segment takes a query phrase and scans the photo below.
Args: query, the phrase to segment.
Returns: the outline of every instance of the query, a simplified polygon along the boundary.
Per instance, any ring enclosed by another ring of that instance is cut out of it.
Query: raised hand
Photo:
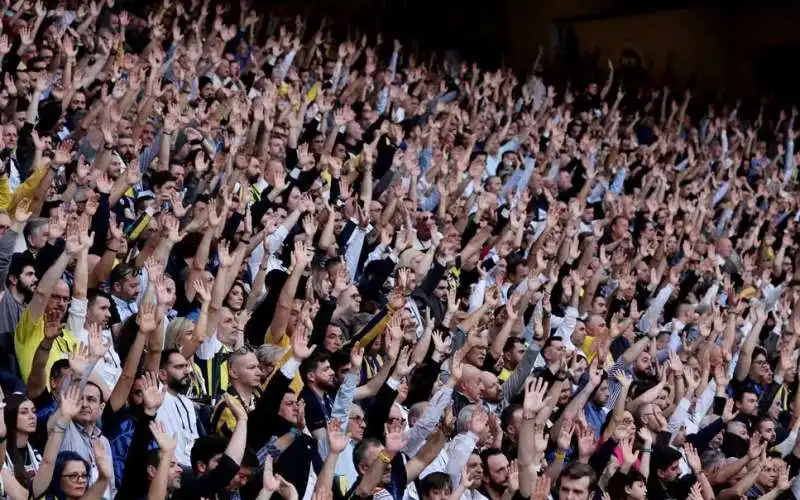
[[[224,393],[223,397],[226,404],[233,414],[238,424],[239,423],[247,420],[248,416],[247,412],[240,402],[234,397],[228,393]]]
[[[158,408],[163,404],[165,393],[165,388],[158,379],[157,374],[150,372],[146,372],[143,376],[143,402],[145,410],[154,416]]]
[[[156,318],[156,311],[157,307],[155,303],[147,300],[144,300],[140,302],[136,320],[140,332],[147,335],[155,331],[158,326],[158,322]]]
[[[308,347],[309,334],[307,329],[303,326],[298,325],[292,335],[291,340],[291,345],[293,357],[298,360],[302,361],[310,357],[316,348],[316,345]]]
[[[101,328],[99,324],[96,323],[88,325],[89,338],[88,339],[89,355],[92,360],[98,360],[103,358],[109,350],[109,344],[103,342]]]
[[[399,379],[406,377],[413,371],[415,364],[410,362],[412,351],[408,346],[404,346],[401,351],[396,364],[393,376],[394,378]]]
[[[531,496],[531,500],[548,500],[550,496],[551,486],[551,477],[547,474],[537,475],[533,485]]]
[[[361,367],[363,361],[365,348],[357,344],[352,347],[350,354],[350,371],[353,373],[360,373]]]
[[[538,413],[544,406],[544,398],[548,388],[548,384],[543,378],[535,378],[529,377],[525,385],[525,394],[523,404],[523,409],[525,413],[532,414]]]
[[[70,386],[66,393],[62,395],[59,410],[60,414],[65,420],[70,421],[79,413],[81,404],[80,401],[81,392],[77,384]]]
[[[573,435],[575,430],[575,425],[574,420],[568,419],[563,422],[557,441],[557,446],[559,450],[564,451],[571,449]]]
[[[89,347],[85,344],[81,343],[73,349],[74,350],[68,354],[68,363],[74,374],[78,375],[82,374],[86,369],[90,361],[90,352]]]
[[[346,447],[348,443],[348,437],[342,429],[340,421],[334,417],[327,425],[327,436],[330,453],[341,453]]]
[[[399,453],[404,448],[408,442],[408,438],[405,434],[403,427],[400,423],[391,425],[387,424],[385,426],[385,448],[388,453],[395,454]]]
[[[154,439],[158,445],[161,452],[166,454],[171,457],[177,446],[177,440],[168,434],[163,424],[153,421],[149,424],[149,428]]]
[[[469,430],[478,436],[480,436],[484,433],[488,426],[489,420],[489,416],[487,412],[480,405],[476,405],[471,417],[469,425]]]
[[[699,474],[702,470],[702,465],[701,460],[695,448],[692,444],[687,442],[684,446],[684,453],[687,461],[690,467],[695,474]]]

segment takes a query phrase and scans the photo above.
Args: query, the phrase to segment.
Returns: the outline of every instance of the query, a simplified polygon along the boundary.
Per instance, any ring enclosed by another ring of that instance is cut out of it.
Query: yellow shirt
[[[595,339],[595,338],[587,335],[584,340],[580,348],[587,357],[587,361],[590,365],[597,354],[591,347]],[[610,368],[614,363],[613,357],[611,355],[610,350],[604,362],[604,369]]]
[[[16,356],[23,379],[27,383],[31,371],[33,360],[37,349],[44,337],[44,315],[34,321],[27,307],[21,317],[14,334]],[[63,329],[60,337],[56,338],[50,351],[45,370],[47,379],[49,379],[49,373],[52,366],[57,360],[62,359],[78,345],[78,342],[70,330]]]

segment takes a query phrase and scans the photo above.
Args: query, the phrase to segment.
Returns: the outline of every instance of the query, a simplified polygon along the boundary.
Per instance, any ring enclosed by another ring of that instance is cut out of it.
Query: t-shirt
[[[27,382],[30,374],[35,353],[44,337],[44,315],[35,320],[31,317],[30,309],[26,308],[21,317],[14,334],[16,355],[23,380]],[[56,338],[50,351],[44,373],[49,374],[52,366],[56,361],[63,358],[75,348],[78,343],[71,331],[63,328],[61,336]]]

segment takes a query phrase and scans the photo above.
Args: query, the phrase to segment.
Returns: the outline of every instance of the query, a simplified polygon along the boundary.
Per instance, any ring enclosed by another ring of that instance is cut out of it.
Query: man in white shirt
[[[192,401],[183,394],[189,389],[191,382],[191,365],[179,351],[174,349],[167,349],[162,352],[159,374],[160,381],[165,384],[167,388],[163,403],[156,414],[156,421],[163,424],[167,433],[177,437],[178,442],[175,452],[176,459],[183,467],[191,467],[191,451],[195,441],[199,437],[195,410]]]
[[[114,388],[121,375],[122,369],[120,358],[114,347],[112,333],[108,328],[108,323],[111,317],[111,298],[102,292],[90,291],[86,299],[74,298],[70,303],[68,327],[75,333],[80,343],[89,344],[89,327],[96,325],[100,327],[103,344],[109,347],[103,358],[99,360],[93,372],[101,378],[110,393]]]

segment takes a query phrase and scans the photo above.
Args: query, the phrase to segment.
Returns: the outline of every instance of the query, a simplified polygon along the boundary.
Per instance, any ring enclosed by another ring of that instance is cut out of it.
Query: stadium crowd
[[[2,0],[0,53],[0,384],[4,391],[0,416],[2,499],[176,499],[393,500],[800,499],[800,395],[797,372],[800,313],[797,188],[795,110],[761,109],[749,117],[736,105],[695,104],[690,92],[642,88],[627,96],[609,61],[606,79],[557,88],[537,68],[529,75],[429,58],[375,35],[335,39],[331,23],[261,16],[250,5],[166,0],[144,18],[127,11],[119,0],[60,2]]]

